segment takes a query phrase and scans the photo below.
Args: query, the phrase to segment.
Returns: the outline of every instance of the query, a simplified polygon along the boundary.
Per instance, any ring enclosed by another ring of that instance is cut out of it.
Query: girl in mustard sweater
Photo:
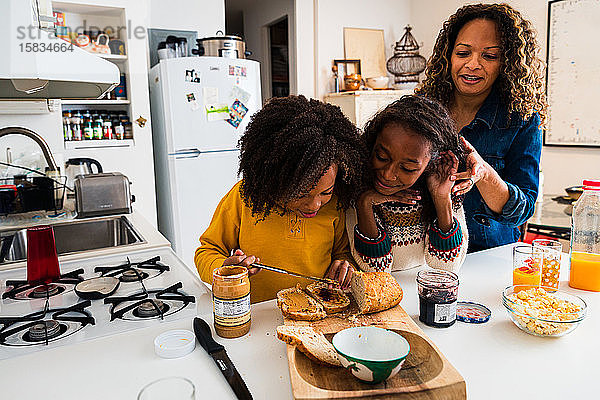
[[[348,286],[353,269],[348,237],[345,228],[345,210],[360,191],[366,154],[356,127],[343,115],[338,107],[300,96],[272,99],[253,117],[240,141],[240,173],[243,177],[219,203],[209,227],[200,238],[201,245],[196,251],[195,260],[201,279],[211,284],[213,270],[227,264],[247,266],[256,261],[312,276],[324,276],[338,281],[344,287]],[[279,290],[308,282],[302,279],[265,270],[257,274],[258,268],[249,268],[252,303],[275,298]]]

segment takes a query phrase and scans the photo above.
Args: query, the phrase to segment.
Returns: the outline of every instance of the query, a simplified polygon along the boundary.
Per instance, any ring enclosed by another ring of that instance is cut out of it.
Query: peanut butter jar
[[[216,333],[220,336],[226,338],[236,338],[245,335],[250,330],[251,320],[250,285],[247,268],[239,266],[224,266],[214,270],[212,290],[213,294],[213,305],[214,325]]]

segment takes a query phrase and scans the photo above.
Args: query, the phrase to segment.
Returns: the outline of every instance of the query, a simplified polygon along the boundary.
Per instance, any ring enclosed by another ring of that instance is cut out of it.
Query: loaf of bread
[[[340,312],[346,309],[350,304],[350,300],[346,294],[339,288],[329,288],[328,285],[320,283],[311,283],[306,288],[306,292],[320,303],[328,315],[329,314]]]
[[[294,345],[310,359],[316,362],[332,366],[341,366],[335,349],[331,343],[327,340],[323,334],[315,331],[312,327],[306,326],[279,326],[277,329],[277,338],[291,345]]]
[[[298,286],[297,287],[280,290],[277,294],[277,304],[284,316],[296,320],[301,320],[312,321],[322,319],[326,317],[326,313],[322,305],[306,293]]]
[[[391,274],[382,271],[372,272],[364,272],[358,271],[353,274],[351,281],[351,290],[362,314],[378,312],[394,307],[401,301],[403,294],[401,287],[396,280]]]

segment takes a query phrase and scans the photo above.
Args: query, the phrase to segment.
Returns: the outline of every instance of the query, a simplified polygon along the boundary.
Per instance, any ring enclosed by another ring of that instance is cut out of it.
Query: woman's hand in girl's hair
[[[440,155],[432,172],[428,174],[426,179],[428,188],[434,202],[437,200],[446,199],[450,200],[450,195],[455,182],[450,178],[456,175],[458,167],[458,160],[452,151],[446,151]]]
[[[241,249],[236,249],[231,256],[225,259],[222,266],[237,265],[242,266],[248,268],[248,276],[254,275],[260,272],[260,268],[255,267],[249,268],[250,265],[255,262],[260,262],[260,258],[253,256],[246,256]]]
[[[452,192],[457,195],[464,195],[474,187],[477,182],[483,178],[486,163],[471,144],[461,136],[460,139],[467,155],[466,160],[466,171],[454,174],[450,179],[456,182],[452,190]]]
[[[347,289],[350,285],[351,279],[354,269],[348,261],[344,260],[334,260],[331,264],[324,277],[337,281],[342,289]]]

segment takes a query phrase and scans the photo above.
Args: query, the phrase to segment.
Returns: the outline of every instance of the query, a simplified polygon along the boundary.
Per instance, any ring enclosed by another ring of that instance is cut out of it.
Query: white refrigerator
[[[199,237],[207,228],[219,201],[239,179],[237,175],[239,156],[237,144],[251,116],[262,107],[259,63],[251,60],[216,57],[188,57],[163,60],[151,69],[149,79],[154,153],[158,219],[159,229],[172,244],[175,251],[190,268],[195,270],[194,253],[199,244]]]

